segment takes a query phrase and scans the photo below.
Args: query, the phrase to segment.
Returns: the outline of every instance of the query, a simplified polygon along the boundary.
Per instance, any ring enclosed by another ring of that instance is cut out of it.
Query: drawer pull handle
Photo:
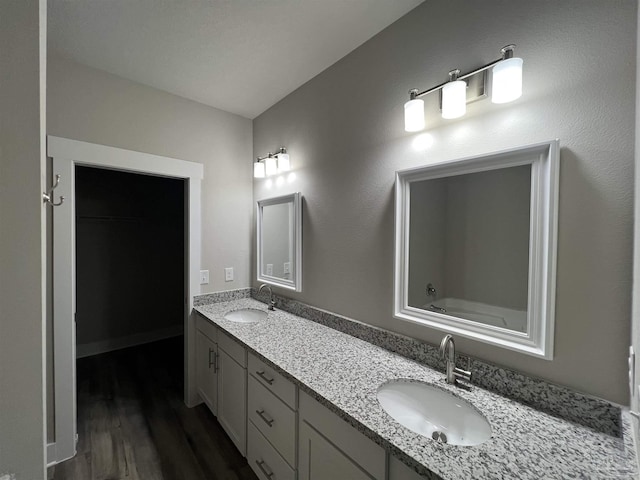
[[[261,461],[256,460],[256,464],[257,464],[259,468],[267,478],[271,478],[274,474],[274,473],[268,466],[265,461],[261,460]]]
[[[264,409],[262,410],[256,410],[256,412],[261,419],[271,428],[274,421],[274,419],[271,419],[266,416],[265,413]]]
[[[219,369],[219,354],[217,351],[215,354],[215,364],[214,373],[218,373]]]
[[[270,385],[272,385],[274,381],[274,379],[273,378],[269,378],[265,375],[265,371],[263,370],[259,371],[256,371],[256,374],[259,376],[266,382]]]
[[[209,368],[211,368],[213,364],[214,366],[215,364],[215,355],[213,356],[214,360],[212,360],[212,353],[214,353],[214,350],[211,348],[209,348]],[[214,367],[214,372],[215,370],[215,365]]]

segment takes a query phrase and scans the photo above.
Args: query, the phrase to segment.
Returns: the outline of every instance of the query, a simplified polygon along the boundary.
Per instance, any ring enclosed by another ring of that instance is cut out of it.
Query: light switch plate
[[[226,282],[233,281],[234,279],[234,271],[233,267],[229,267],[225,268],[225,280]]]
[[[283,273],[286,274],[290,274],[291,272],[291,262],[284,262],[283,269]]]
[[[273,275],[273,264],[267,264],[266,267],[266,275],[274,276]]]
[[[201,270],[200,273],[200,285],[210,284],[209,283],[209,271],[207,270]]]

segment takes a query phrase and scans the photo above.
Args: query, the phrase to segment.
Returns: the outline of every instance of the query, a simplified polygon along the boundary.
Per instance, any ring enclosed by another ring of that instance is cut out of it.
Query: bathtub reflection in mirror
[[[414,182],[410,191],[409,250],[409,282],[408,301],[410,306],[521,332],[526,332],[527,313],[531,164]]]
[[[399,172],[396,176],[396,231],[394,317],[548,359],[553,357],[553,324],[555,301],[555,258],[558,174],[558,143],[555,141],[493,154],[441,163]]]

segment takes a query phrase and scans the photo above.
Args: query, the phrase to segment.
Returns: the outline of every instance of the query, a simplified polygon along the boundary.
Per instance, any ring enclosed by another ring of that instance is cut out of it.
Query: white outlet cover
[[[290,274],[291,272],[291,262],[284,262],[283,269],[283,273],[286,274]]]
[[[209,271],[207,270],[201,270],[200,273],[200,285],[210,284],[209,283]]]
[[[226,282],[233,281],[234,279],[234,271],[233,267],[229,267],[225,268],[225,280]]]
[[[272,276],[273,274],[273,264],[267,264],[266,267],[266,275],[268,275]]]

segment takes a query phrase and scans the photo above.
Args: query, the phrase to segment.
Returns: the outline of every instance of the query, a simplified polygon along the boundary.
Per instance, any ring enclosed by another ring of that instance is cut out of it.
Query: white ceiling
[[[50,52],[105,71],[215,107],[250,118],[255,117],[418,5],[424,0],[48,0],[48,44]]]

